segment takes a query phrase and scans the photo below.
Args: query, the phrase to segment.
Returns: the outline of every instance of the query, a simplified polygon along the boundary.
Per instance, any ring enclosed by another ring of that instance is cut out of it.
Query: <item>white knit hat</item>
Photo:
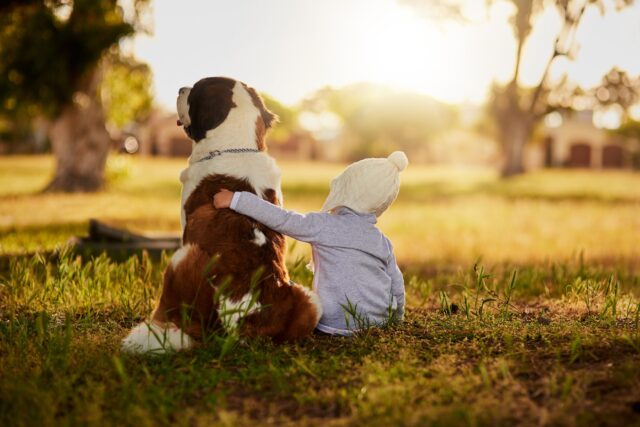
[[[323,206],[321,211],[329,211],[338,207],[346,207],[360,213],[374,213],[378,217],[386,210],[397,197],[399,190],[399,173],[407,167],[409,161],[403,151],[395,151],[387,158],[370,158],[361,160],[350,165],[338,176],[332,180],[329,194]]]

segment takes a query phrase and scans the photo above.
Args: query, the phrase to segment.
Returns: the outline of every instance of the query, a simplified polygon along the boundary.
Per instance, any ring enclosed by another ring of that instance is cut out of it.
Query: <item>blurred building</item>
[[[155,109],[151,114],[147,121],[139,125],[135,132],[140,145],[139,153],[143,155],[153,155],[175,157],[188,157],[192,149],[192,143],[185,133],[182,127],[177,125],[177,114],[170,114]]]
[[[581,111],[562,117],[558,116],[558,119],[546,124],[541,144],[530,144],[527,148],[525,159],[526,166],[528,170],[546,167],[589,168],[598,169],[611,168],[616,169],[631,168],[633,164],[633,152],[632,145],[624,138],[593,126],[593,111]]]
[[[466,129],[452,129],[436,138],[432,141],[413,151],[412,159],[419,161],[435,164],[457,166],[475,166],[498,167],[501,156],[500,145],[493,139],[480,133]]]
[[[185,133],[182,127],[177,125],[178,115],[155,110],[150,116],[148,120],[132,129],[129,133],[135,135],[139,143],[139,154],[150,156],[187,157],[191,154],[192,142]],[[308,132],[300,131],[287,134],[283,139],[272,139],[267,133],[267,147],[270,154],[277,158],[292,160],[312,160],[323,158],[321,146]]]

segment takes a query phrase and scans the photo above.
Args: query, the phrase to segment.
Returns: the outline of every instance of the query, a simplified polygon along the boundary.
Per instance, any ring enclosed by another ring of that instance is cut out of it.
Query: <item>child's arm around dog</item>
[[[358,314],[375,324],[387,322],[390,309],[395,309],[393,319],[400,322],[404,318],[405,296],[403,278],[397,265],[391,242],[375,225],[379,216],[392,204],[399,192],[399,173],[406,168],[408,161],[404,152],[394,152],[387,158],[376,158],[364,159],[349,166],[331,182],[330,191],[320,213],[301,214],[283,209],[264,200],[252,193],[221,190],[214,196],[213,203],[216,209],[230,208],[259,222],[275,231],[312,244],[315,267],[313,288],[318,294],[323,306],[323,315],[317,328],[326,333],[348,335],[360,327],[350,321],[344,310],[348,303],[358,307]]]
[[[246,215],[275,230],[298,240],[313,243],[322,240],[322,236],[330,232],[327,226],[327,213],[315,213],[303,214],[283,209],[268,202],[251,193],[245,192],[233,192],[223,189],[214,196],[213,203],[216,209],[230,208],[239,213]],[[388,257],[386,261],[386,272],[391,280],[391,294],[397,303],[395,319],[399,321],[403,320],[404,315],[405,293],[403,276],[397,264],[391,243],[384,237],[388,250]]]
[[[249,192],[233,192],[223,189],[214,196],[213,204],[216,209],[229,208],[239,213],[250,216],[259,222],[276,231],[292,237],[297,240],[312,243],[318,240],[326,223],[326,214],[320,213],[310,213],[304,215],[296,212],[285,210],[266,201]]]

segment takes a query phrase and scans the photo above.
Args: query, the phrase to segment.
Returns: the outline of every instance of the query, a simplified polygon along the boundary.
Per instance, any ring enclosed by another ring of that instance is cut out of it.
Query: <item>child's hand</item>
[[[221,189],[219,192],[214,195],[213,202],[214,207],[217,209],[229,208],[234,194],[235,193],[225,189]]]

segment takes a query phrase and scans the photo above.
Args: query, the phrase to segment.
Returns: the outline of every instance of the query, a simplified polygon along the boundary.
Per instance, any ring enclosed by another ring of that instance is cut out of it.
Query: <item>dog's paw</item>
[[[121,351],[127,353],[146,353],[159,354],[191,348],[194,343],[193,339],[175,326],[165,328],[154,323],[142,322],[133,329],[121,343]]]

